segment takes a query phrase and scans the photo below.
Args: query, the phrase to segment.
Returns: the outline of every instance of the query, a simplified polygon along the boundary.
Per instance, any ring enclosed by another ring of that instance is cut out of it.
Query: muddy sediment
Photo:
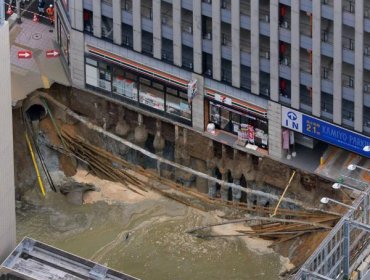
[[[60,194],[49,193],[45,201],[29,198],[29,187],[37,188],[35,177],[30,167],[32,163],[24,155],[28,153],[20,138],[15,144],[15,154],[18,170],[16,181],[18,199],[24,198],[26,207],[18,210],[20,228],[19,239],[24,233],[36,237],[40,234],[44,241],[124,271],[145,279],[186,279],[190,277],[194,279],[220,279],[221,267],[225,270],[224,279],[244,279],[245,274],[252,279],[277,279],[283,261],[291,269],[291,264],[268,249],[268,243],[250,238],[216,238],[209,240],[200,240],[183,233],[190,227],[220,221],[219,213],[198,211],[162,197],[154,191],[150,191],[144,196],[134,193],[122,185],[95,177],[77,160],[52,150],[49,146],[62,146],[49,117],[38,124],[40,145],[48,163],[48,167],[59,186],[71,180],[75,182],[93,184],[98,191],[84,193],[82,206],[73,206],[61,200]],[[112,133],[118,132],[126,139],[135,142],[150,151],[189,167],[230,182],[236,181],[249,188],[280,195],[285,187],[291,173],[291,168],[267,158],[259,159],[241,152],[235,153],[231,148],[220,145],[195,132],[183,130],[163,121],[160,125],[150,116],[139,117],[137,113],[126,109],[124,114],[119,113],[121,106],[91,95],[74,90],[64,92],[54,88],[53,97]],[[50,104],[58,124],[72,133],[79,134],[92,144],[104,148],[111,153],[147,168],[155,169],[156,165],[118,143],[73,120],[62,111]],[[328,182],[303,172],[297,172],[287,195],[315,205],[323,195],[333,195]],[[273,246],[274,250],[291,259],[294,264],[300,264],[324,237],[326,232]],[[165,167],[161,175],[202,192],[210,192],[208,183]],[[238,197],[229,190],[225,192],[218,186],[214,186],[215,196],[224,196],[230,200],[236,198],[250,205],[271,206],[275,203],[264,198],[242,194]],[[237,230],[247,225],[215,227],[216,234],[235,234]],[[22,123],[18,112],[14,111],[14,131],[17,136],[22,135]],[[28,222],[32,221],[42,228],[49,227],[45,232],[41,232]],[[144,124],[144,133],[138,134],[137,128]],[[200,278],[195,278],[188,271],[197,271]],[[23,210],[30,205],[38,205],[28,212]],[[264,260],[271,263],[271,269],[266,267]],[[159,278],[147,278],[156,274]],[[165,262],[172,264],[170,270]]]

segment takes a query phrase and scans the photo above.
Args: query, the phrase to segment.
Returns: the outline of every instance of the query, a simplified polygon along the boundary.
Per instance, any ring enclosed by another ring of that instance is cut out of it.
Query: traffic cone
[[[13,13],[13,11],[10,4],[8,5],[8,9],[6,13],[8,15],[12,15]]]
[[[31,21],[35,22],[39,22],[39,19],[36,13],[34,13],[33,16],[33,20]]]

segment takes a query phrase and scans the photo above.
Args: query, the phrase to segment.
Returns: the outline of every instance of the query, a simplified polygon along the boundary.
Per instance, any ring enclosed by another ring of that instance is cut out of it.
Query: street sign
[[[32,58],[32,52],[27,50],[21,50],[23,51],[18,51],[18,58],[21,59],[28,59]]]
[[[48,58],[52,58],[60,56],[60,52],[57,50],[47,50],[46,53],[46,57]]]

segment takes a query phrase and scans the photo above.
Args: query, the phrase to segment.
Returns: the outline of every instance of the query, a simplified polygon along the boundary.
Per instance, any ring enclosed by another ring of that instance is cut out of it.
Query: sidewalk
[[[59,50],[55,38],[53,27],[24,18],[22,18],[22,24],[13,23],[10,32],[11,57],[12,97],[13,104],[20,100],[24,99],[28,94],[39,88],[49,88],[55,82],[59,83],[63,85],[70,86],[70,82],[63,66],[62,57],[46,58],[46,50]],[[26,59],[18,58],[18,51],[27,50],[32,51],[32,58]]]

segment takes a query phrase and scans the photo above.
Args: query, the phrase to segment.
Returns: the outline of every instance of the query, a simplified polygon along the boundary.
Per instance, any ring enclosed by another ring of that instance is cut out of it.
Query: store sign
[[[369,153],[362,150],[365,146],[370,145],[370,138],[335,125],[307,115],[286,107],[282,107],[282,126],[301,133],[311,137],[342,148],[364,156],[369,158]]]
[[[191,80],[188,84],[188,102],[190,103],[197,94],[198,92],[197,85],[197,81],[198,80],[195,79]]]
[[[232,105],[232,99],[230,98],[216,93],[214,96],[214,99],[219,102],[229,105]]]

